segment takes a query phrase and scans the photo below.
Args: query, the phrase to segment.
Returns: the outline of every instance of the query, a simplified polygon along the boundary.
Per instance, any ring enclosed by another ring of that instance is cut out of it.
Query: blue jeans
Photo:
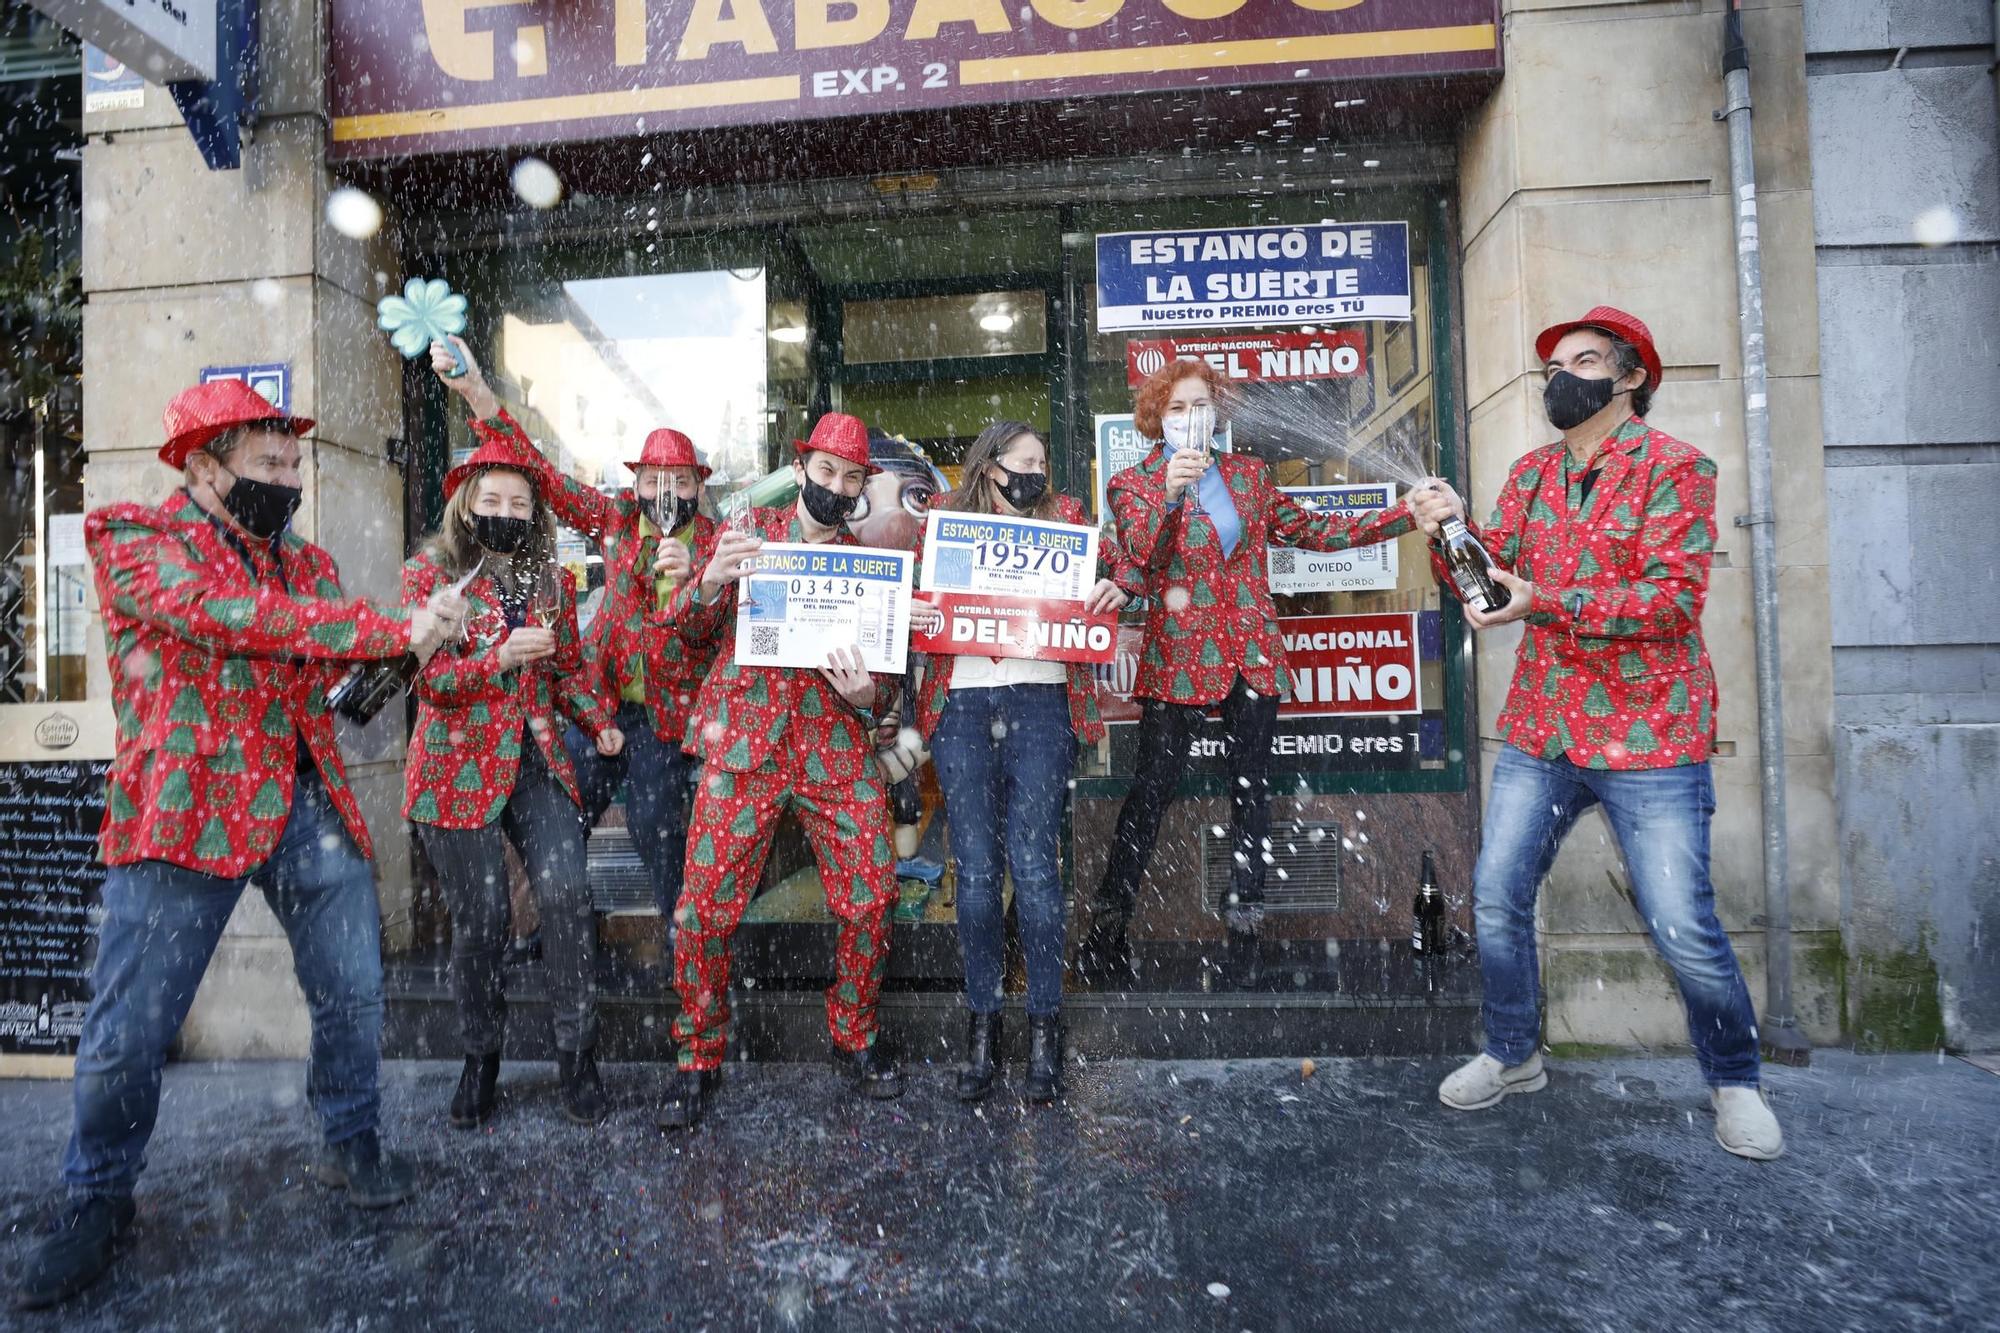
[[[109,868],[103,887],[104,914],[93,975],[94,995],[83,1026],[75,1065],[73,1133],[62,1164],[70,1195],[127,1196],[144,1166],[144,1151],[157,1119],[163,1066],[223,930],[249,878],[221,878],[155,860]],[[329,1145],[376,1130],[383,993],[379,909],[371,867],[348,836],[316,772],[298,774],[288,822],[276,851],[253,875],[289,938],[312,1023],[306,1091]]]
[[[1475,919],[1484,987],[1483,1017],[1487,1053],[1507,1066],[1519,1065],[1534,1053],[1540,1033],[1538,968],[1535,937],[1535,898],[1565,836],[1588,807],[1601,802],[1624,857],[1636,902],[1657,949],[1673,971],[1687,1012],[1690,1034],[1704,1077],[1711,1086],[1756,1086],[1760,1067],[1756,1018],[1738,962],[1716,916],[1710,873],[1710,824],[1716,803],[1708,764],[1638,771],[1591,771],[1563,760],[1545,761],[1512,746],[1501,747],[1484,821],[1484,841],[1474,876]]]
[[[585,839],[624,785],[626,825],[637,853],[648,870],[661,919],[670,922],[682,885],[695,758],[682,752],[679,736],[663,739],[656,732],[644,705],[621,701],[615,722],[625,737],[625,747],[618,757],[600,756],[593,743],[576,725],[569,728],[564,742],[575,766],[582,800],[582,818]]]
[[[930,744],[946,805],[952,854],[957,864],[957,922],[965,969],[967,1006],[975,1013],[996,1014],[1002,1006],[1005,926],[1001,892],[1003,875],[1011,871],[1016,915],[1028,979],[1027,1012],[1036,1018],[1056,1015],[1062,1002],[1065,914],[1060,868],[1060,832],[1077,747],[1064,684],[1034,684],[951,691]]]

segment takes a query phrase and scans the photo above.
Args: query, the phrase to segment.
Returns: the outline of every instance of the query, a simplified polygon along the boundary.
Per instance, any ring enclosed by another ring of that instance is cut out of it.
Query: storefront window
[[[74,382],[0,423],[0,444],[5,447],[9,470],[4,494],[0,494],[0,704],[83,700],[90,618],[87,602],[90,578],[83,542],[82,453],[77,395]]]
[[[1047,351],[1047,298],[1041,291],[994,291],[974,293],[846,301],[843,310],[843,364],[853,366],[887,363],[1039,354]]]
[[[0,491],[0,703],[71,702],[85,698],[89,573],[83,545],[81,202],[76,155],[80,147],[79,58],[75,42],[42,16],[16,5],[0,16],[0,48],[4,48],[7,77],[0,84],[0,241],[0,457],[6,468]]]

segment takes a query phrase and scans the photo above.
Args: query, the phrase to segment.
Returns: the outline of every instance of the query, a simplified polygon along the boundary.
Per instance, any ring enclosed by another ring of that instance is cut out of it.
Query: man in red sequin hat
[[[835,979],[826,996],[828,1024],[837,1060],[864,1095],[888,1099],[901,1093],[900,1071],[877,1044],[876,1003],[890,945],[886,916],[895,899],[893,833],[886,784],[875,759],[875,733],[893,698],[900,678],[867,673],[857,649],[838,649],[821,670],[737,665],[734,660],[737,588],[746,563],[766,541],[860,545],[846,526],[874,466],[865,425],[855,417],[833,412],[818,420],[808,441],[794,441],[800,495],[791,507],[756,509],[695,553],[699,578],[685,585],[653,620],[659,632],[714,645],[716,666],[701,686],[689,728],[690,744],[706,761],[691,820],[685,879],[675,919],[674,978],[683,1009],[673,1028],[681,1047],[678,1070],[657,1120],[666,1129],[695,1124],[726,1052],[731,939],[757,883],[781,815],[788,807],[798,813],[818,861],[826,902],[837,924]]]
[[[183,391],[167,406],[161,460],[182,473],[183,484],[163,505],[111,504],[88,515],[85,532],[103,615],[118,731],[101,836],[104,917],[75,1067],[73,1133],[62,1165],[68,1198],[24,1267],[16,1300],[27,1307],[57,1303],[100,1276],[134,1215],[132,1193],[159,1108],[162,1068],[225,925],[247,883],[255,879],[289,938],[313,1026],[307,1091],[325,1140],[315,1175],[361,1207],[387,1207],[414,1192],[411,1167],[379,1146],[380,922],[367,831],[346,780],[324,693],[356,661],[428,655],[454,631],[464,603],[446,594],[411,612],[345,595],[332,556],[288,530],[301,494],[301,445],[313,422],[284,414],[244,383],[227,379]]]
[[[1507,476],[1488,526],[1474,531],[1493,561],[1492,578],[1510,597],[1496,612],[1466,606],[1465,617],[1478,631],[1525,621],[1509,696],[1495,724],[1503,743],[1495,763],[1474,887],[1474,910],[1484,987],[1485,1050],[1442,1082],[1440,1099],[1466,1112],[1545,1087],[1535,938],[1536,893],[1568,831],[1590,806],[1601,805],[1629,870],[1634,900],[1681,991],[1694,1047],[1716,1111],[1716,1140],[1729,1152],[1752,1159],[1773,1159],[1784,1151],[1780,1127],[1761,1093],[1758,1022],[1737,960],[1715,912],[1708,851],[1715,796],[1709,766],[1718,689],[1700,626],[1715,541],[1716,465],[1698,449],[1646,424],[1645,415],[1664,374],[1648,327],[1627,312],[1603,305],[1537,335],[1545,414],[1562,438],[1520,458]],[[1412,493],[1411,505],[1427,533],[1466,511],[1457,496],[1441,483]],[[1457,591],[1441,564],[1440,582]]]

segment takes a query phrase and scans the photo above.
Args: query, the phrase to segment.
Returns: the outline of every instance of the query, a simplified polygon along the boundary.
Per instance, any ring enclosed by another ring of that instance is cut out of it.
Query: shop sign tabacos
[[[342,0],[330,9],[329,73],[334,155],[354,158],[939,108],[1148,91],[1498,70],[1498,0],[417,0]]]
[[[1201,359],[1234,382],[1282,382],[1353,377],[1365,372],[1366,337],[1361,330],[1348,330],[1181,337],[1129,340],[1127,347],[1128,384],[1134,388],[1175,360]]]

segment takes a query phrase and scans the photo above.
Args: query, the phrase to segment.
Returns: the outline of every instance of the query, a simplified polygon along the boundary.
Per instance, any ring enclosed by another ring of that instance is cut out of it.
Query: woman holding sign
[[[933,654],[915,706],[915,723],[928,740],[946,803],[957,875],[957,920],[966,978],[967,1056],[957,1084],[960,1099],[974,1101],[989,1093],[997,1077],[1005,926],[1001,887],[1010,872],[1028,981],[1030,1047],[1027,1092],[1031,1101],[1054,1100],[1060,1062],[1058,1019],[1063,989],[1065,918],[1059,854],[1061,819],[1078,742],[1094,743],[1105,733],[1088,664],[1021,656],[997,656]],[[986,427],[966,455],[963,485],[951,498],[949,513],[1035,519],[1078,526],[1088,523],[1081,502],[1048,489],[1048,449],[1026,423],[1002,420]],[[1099,616],[1115,614],[1141,586],[1138,575],[1111,541],[1100,548],[1096,580],[1082,603]],[[936,634],[947,618],[935,605],[913,608],[913,628]]]
[[[1106,499],[1126,554],[1144,569],[1150,604],[1133,698],[1142,705],[1132,786],[1123,807],[1079,966],[1090,980],[1128,986],[1133,976],[1127,929],[1137,891],[1206,712],[1219,705],[1228,752],[1234,868],[1226,906],[1228,983],[1245,987],[1257,981],[1268,853],[1270,748],[1280,701],[1290,694],[1290,678],[1268,580],[1266,546],[1274,544],[1324,551],[1374,544],[1412,529],[1406,502],[1364,519],[1308,512],[1274,486],[1261,459],[1240,452],[1215,456],[1216,433],[1225,419],[1229,382],[1200,360],[1178,360],[1150,376],[1136,392],[1135,429],[1157,444],[1141,462],[1109,479]]]
[[[419,707],[408,755],[405,811],[437,872],[453,925],[452,974],[466,1061],[448,1113],[453,1127],[477,1127],[493,1112],[506,1013],[501,974],[509,914],[506,844],[514,844],[538,900],[565,1115],[579,1123],[599,1122],[609,1111],[594,1060],[596,923],[589,892],[578,786],[556,713],[578,722],[604,756],[619,754],[625,740],[581,664],[573,581],[555,562],[555,522],[540,490],[511,447],[488,442],[445,476],[446,507],[439,530],[403,568],[404,604],[421,605],[439,588],[459,590],[469,606],[463,640],[433,656],[411,686]]]
[[[895,672],[870,673],[859,646],[826,647],[811,618],[831,581],[851,604],[875,569],[895,569],[893,595],[907,601],[907,553],[862,548],[846,526],[875,467],[861,420],[829,412],[794,449],[799,498],[793,506],[742,511],[694,556],[699,577],[682,586],[648,622],[652,633],[678,634],[694,645],[717,641],[716,668],[701,685],[688,731],[705,764],[690,822],[684,884],[675,917],[674,977],[682,1008],[674,1024],[680,1059],[656,1122],[663,1128],[691,1128],[698,1120],[726,1053],[731,940],[757,884],[783,811],[797,812],[817,859],[828,909],[838,924],[834,983],[826,993],[828,1026],[838,1062],[862,1093],[888,1099],[902,1092],[900,1070],[876,1044],[876,1003],[890,945],[885,917],[896,896],[890,808],[875,756],[876,720],[887,713],[900,677],[905,623],[884,617],[860,626],[863,642],[877,629],[895,635]],[[786,644],[818,646],[817,665],[775,665],[773,659],[799,660]],[[762,559],[799,568],[798,576],[752,577]],[[838,571],[830,580],[812,572],[821,565]]]

